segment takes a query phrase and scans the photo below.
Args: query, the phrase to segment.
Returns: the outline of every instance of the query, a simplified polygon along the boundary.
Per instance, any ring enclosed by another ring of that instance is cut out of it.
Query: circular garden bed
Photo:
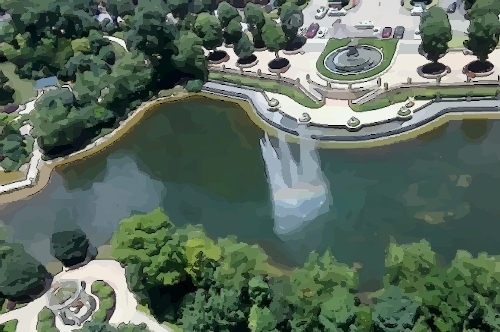
[[[262,40],[258,40],[254,42],[254,47],[255,51],[263,51],[267,50],[267,48],[265,44]]]
[[[277,73],[285,73],[290,67],[290,63],[288,59],[284,58],[278,58],[271,60],[268,64],[268,68],[270,72]]]
[[[451,69],[447,66],[441,63],[437,62],[431,62],[417,68],[417,71],[420,76],[425,78],[432,79],[445,76],[446,75],[451,72]]]
[[[242,68],[249,68],[255,66],[258,62],[258,61],[257,57],[253,54],[248,57],[238,59],[237,61],[237,65]]]
[[[303,38],[296,38],[293,42],[288,45],[283,51],[284,54],[286,54],[290,55],[299,53],[304,45],[305,45],[306,40]]]
[[[225,62],[226,62],[229,60],[229,56],[226,51],[221,50],[217,50],[212,52],[207,56],[208,61],[212,64],[219,64]]]

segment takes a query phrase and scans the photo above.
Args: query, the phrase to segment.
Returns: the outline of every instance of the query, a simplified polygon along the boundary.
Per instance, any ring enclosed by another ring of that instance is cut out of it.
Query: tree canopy
[[[464,41],[464,46],[471,51],[476,57],[477,55],[479,61],[483,62],[487,60],[490,53],[495,49],[499,42],[500,24],[498,16],[499,15],[492,12],[488,12],[483,15],[478,15],[472,16],[472,19],[468,28],[468,39]]]
[[[446,13],[442,8],[436,6],[430,8],[422,14],[420,25],[421,43],[421,47],[426,55],[427,59],[433,62],[437,62],[448,50],[448,44],[452,38],[452,33],[451,26]]]
[[[278,52],[286,47],[287,43],[286,35],[283,31],[282,27],[272,20],[268,20],[262,31],[262,37],[265,44],[269,51],[275,53],[276,57],[278,57]]]
[[[58,227],[51,237],[51,254],[57,259],[62,262],[64,266],[69,267],[76,265],[85,261],[88,255],[90,244],[86,234],[79,227]]]

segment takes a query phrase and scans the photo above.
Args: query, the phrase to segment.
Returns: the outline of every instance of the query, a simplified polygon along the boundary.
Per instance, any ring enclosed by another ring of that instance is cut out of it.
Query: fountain
[[[316,148],[316,143],[312,140],[301,140],[299,146],[300,154],[299,163],[292,156],[291,145],[285,142],[284,137],[277,139],[270,139],[267,132],[260,142],[265,164],[273,202],[273,209],[275,224],[274,230],[278,234],[290,234],[301,230],[311,221],[329,211],[329,206],[331,202],[328,186],[321,170]]]
[[[369,45],[357,45],[356,40],[350,45],[336,49],[326,56],[324,63],[325,67],[334,74],[352,75],[366,72],[378,66],[382,62],[383,56],[382,52],[378,49]]]

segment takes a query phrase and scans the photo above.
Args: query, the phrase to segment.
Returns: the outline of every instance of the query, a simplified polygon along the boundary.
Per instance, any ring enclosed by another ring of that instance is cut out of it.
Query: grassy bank
[[[472,89],[469,87],[442,87],[438,89],[430,89],[427,87],[395,90],[392,94],[384,97],[369,101],[363,104],[351,104],[352,109],[357,112],[370,111],[386,107],[392,104],[406,101],[410,97],[414,97],[418,100],[431,100],[439,96],[442,98],[456,98],[469,96],[472,97],[491,97],[500,92],[500,87],[485,87],[477,86]]]
[[[23,104],[36,97],[36,92],[34,89],[34,82],[22,79],[15,73],[15,65],[9,62],[5,62],[0,64],[0,69],[10,81],[9,84],[15,91],[14,98],[14,104]]]
[[[381,50],[383,54],[382,62],[379,65],[368,72],[354,75],[344,75],[332,73],[325,67],[324,62],[327,56],[336,49],[347,46],[351,41],[350,37],[343,39],[330,39],[325,48],[319,57],[316,64],[317,71],[323,76],[330,79],[340,81],[354,81],[368,78],[379,74],[385,70],[390,64],[396,50],[398,41],[397,39],[389,39],[383,40],[375,38],[363,38],[359,39],[358,45],[363,45],[372,46]]]
[[[281,84],[277,81],[259,79],[251,77],[239,75],[215,72],[209,73],[209,79],[216,81],[219,81],[237,84],[256,88],[260,88],[266,91],[285,95],[302,105],[309,108],[319,108],[325,104],[313,100],[307,96],[297,88]]]

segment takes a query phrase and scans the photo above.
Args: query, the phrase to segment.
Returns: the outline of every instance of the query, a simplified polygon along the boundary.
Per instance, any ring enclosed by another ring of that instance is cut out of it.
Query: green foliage
[[[14,299],[38,294],[29,294],[45,280],[48,273],[43,265],[25,251],[23,246],[19,244],[2,242],[0,245],[0,292],[6,299]]]
[[[37,328],[37,332],[56,332],[60,331],[56,328],[55,323],[55,316],[53,312],[45,306],[38,314]]]
[[[74,229],[58,229],[51,235],[51,254],[65,266],[70,267],[78,264],[84,262],[88,255],[88,251],[90,244],[86,235],[79,227]]]
[[[212,1],[210,0],[194,0],[194,4],[193,5],[194,9],[194,13],[199,14],[204,12],[209,13],[210,13],[212,4]]]
[[[112,16],[117,17],[121,17],[123,18],[127,15],[133,15],[134,13],[135,6],[132,0],[107,0],[106,2],[106,6],[107,10]]]
[[[185,88],[188,92],[200,92],[202,89],[203,85],[203,81],[199,80],[191,80],[186,83]]]
[[[472,16],[472,19],[468,28],[468,39],[464,42],[464,46],[471,51],[476,57],[477,55],[479,61],[486,61],[490,53],[495,49],[499,42],[500,22],[497,14],[490,11],[481,15]]]
[[[480,18],[478,17],[485,16],[488,12],[498,16],[500,13],[500,2],[493,0],[478,0],[476,1],[466,1],[465,4],[467,10],[468,3],[472,3],[469,11],[469,16],[473,19]]]
[[[280,7],[280,20],[282,29],[286,37],[288,43],[292,42],[296,39],[299,28],[303,25],[304,19],[302,12],[296,4],[291,2],[287,2]]]
[[[15,320],[11,320],[2,324],[0,324],[0,332],[16,332],[18,321],[17,319],[13,319]]]
[[[286,35],[283,31],[282,27],[275,22],[271,20],[267,22],[262,31],[262,38],[265,44],[269,51],[276,53],[276,57],[278,56],[278,52],[286,47],[287,43]]]
[[[253,43],[246,34],[243,34],[238,42],[234,46],[234,50],[237,56],[241,59],[247,58],[253,54],[255,49]]]
[[[420,28],[422,40],[421,46],[427,56],[428,60],[435,62],[447,52],[449,42],[452,38],[452,33],[451,26],[446,13],[441,7],[435,6],[430,8],[422,14],[422,18],[420,24]]]
[[[111,312],[115,309],[116,303],[116,296],[114,291],[112,287],[106,283],[98,280],[94,282],[91,286],[91,291],[99,300],[99,308],[92,316],[92,321],[98,323],[103,323],[108,321],[111,317]]]
[[[242,29],[240,22],[241,22],[241,18],[239,16],[230,21],[224,30],[223,37],[224,35],[225,43],[229,45],[233,45],[239,41],[241,39],[243,34]]]
[[[0,114],[0,136],[0,155],[4,159],[0,161],[0,166],[7,171],[14,171],[27,161],[28,157],[28,149],[25,138],[21,134],[16,122],[14,120],[10,120],[6,115],[4,119]]]
[[[223,29],[226,29],[231,21],[235,20],[237,23],[241,22],[241,17],[237,10],[237,9],[227,2],[223,1],[224,2],[220,2],[217,8],[218,19],[220,20],[221,25]]]
[[[374,308],[373,315],[373,319],[377,331],[390,332],[411,332],[418,319],[418,313],[419,305],[403,295],[400,288],[395,286],[392,286],[385,290],[383,295],[377,299],[377,303]]]
[[[168,3],[168,7],[170,11],[173,15],[174,17],[182,19],[188,14],[189,8],[189,2],[184,0],[169,0]]]
[[[213,50],[221,46],[223,41],[223,37],[222,28],[219,20],[214,16],[207,13],[202,13],[197,16],[193,31],[196,35],[202,39],[203,43],[203,47],[209,50]]]
[[[14,102],[14,93],[15,93],[14,89],[10,86],[8,78],[5,75],[1,70],[0,73],[0,106],[6,105]]]

